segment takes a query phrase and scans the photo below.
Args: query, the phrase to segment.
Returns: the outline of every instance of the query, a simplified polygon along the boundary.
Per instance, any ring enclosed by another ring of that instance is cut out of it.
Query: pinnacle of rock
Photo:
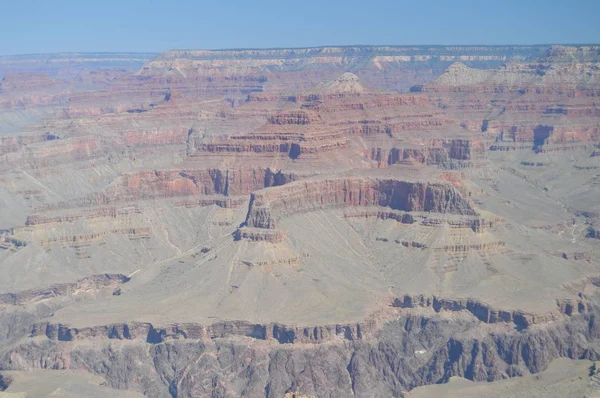
[[[339,77],[335,80],[317,86],[317,91],[324,93],[340,93],[344,94],[349,93],[360,93],[366,91],[365,87],[361,83],[359,77],[354,74],[349,72],[345,72]]]
[[[465,64],[460,62],[457,62],[452,64],[447,68],[446,72],[450,72],[459,73],[465,71],[469,69]]]
[[[348,72],[346,72],[342,74],[336,81],[341,82],[359,82],[360,79],[355,74]]]
[[[461,62],[457,62],[450,65],[446,70],[436,81],[436,83],[444,85],[476,84],[484,81],[489,77],[490,73],[489,71],[471,68]]]

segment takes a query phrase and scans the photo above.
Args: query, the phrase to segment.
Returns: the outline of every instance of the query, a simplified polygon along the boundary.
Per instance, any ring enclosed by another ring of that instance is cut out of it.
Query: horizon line
[[[258,51],[281,50],[293,50],[316,49],[327,48],[380,47],[406,48],[415,47],[506,47],[541,47],[562,46],[571,47],[600,46],[600,43],[540,43],[536,44],[400,44],[365,44],[343,45],[325,45],[311,46],[289,47],[255,47],[223,48],[173,48],[161,51],[92,51],[64,51],[41,53],[0,54],[0,58],[7,57],[47,56],[56,55],[89,54],[141,54],[156,55],[172,51],[211,51],[215,52],[234,51]]]

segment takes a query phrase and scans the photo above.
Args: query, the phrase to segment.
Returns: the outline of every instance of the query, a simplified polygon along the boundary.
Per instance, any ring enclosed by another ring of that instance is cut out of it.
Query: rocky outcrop
[[[54,138],[48,139],[48,137],[55,137],[53,134],[43,136],[45,137],[40,143],[24,146],[20,151],[6,153],[3,158],[0,158],[0,167],[28,167],[36,168],[50,165],[54,165],[75,162],[96,157],[104,153],[102,145],[96,137],[92,136],[88,136],[68,138],[58,140]]]
[[[0,304],[7,305],[20,305],[79,294],[83,292],[88,293],[98,293],[102,291],[113,291],[120,285],[129,281],[128,276],[117,274],[104,274],[100,275],[95,275],[81,279],[75,282],[58,284],[50,286],[44,289],[29,290],[16,293],[6,293],[0,294]]]
[[[416,221],[413,215],[408,213],[394,212],[388,211],[374,210],[372,211],[355,211],[351,213],[345,213],[344,216],[346,218],[375,218],[383,220],[391,219],[395,220],[404,224],[412,224]]]
[[[370,322],[342,325],[331,325],[304,327],[282,325],[278,324],[256,324],[239,321],[227,321],[204,325],[193,323],[176,324],[164,327],[155,327],[149,323],[127,323],[80,328],[70,327],[62,324],[42,323],[34,324],[31,329],[31,336],[46,336],[50,341],[105,340],[135,340],[153,344],[157,344],[179,339],[202,340],[209,341],[216,338],[230,338],[241,336],[259,340],[273,340],[280,344],[316,344],[340,340],[359,340],[371,335],[376,331],[377,323]]]
[[[344,92],[338,93],[323,93],[319,91],[318,93],[297,97],[295,101],[302,103],[301,108],[308,110],[323,112],[328,112],[361,111],[380,108],[398,106],[418,106],[425,107],[430,105],[430,101],[426,96],[412,95],[403,95],[391,94],[383,92],[370,92],[349,94]]]
[[[151,228],[147,227],[130,227],[128,228],[119,228],[109,229],[102,231],[90,233],[77,233],[57,236],[52,234],[51,235],[39,237],[35,236],[30,237],[27,230],[19,229],[14,229],[13,232],[18,236],[22,236],[21,240],[26,244],[33,242],[43,247],[47,247],[57,245],[67,247],[76,247],[86,246],[96,242],[103,242],[106,236],[112,234],[123,235],[131,240],[142,239],[146,239],[150,237],[151,233]]]
[[[234,236],[235,240],[247,240],[257,242],[263,241],[267,242],[274,243],[280,242],[284,240],[286,235],[284,231],[271,229],[267,230],[262,228],[240,227],[234,232]]]
[[[256,141],[252,139],[243,139],[246,137],[236,137],[236,139],[229,138],[227,139],[217,139],[212,142],[202,143],[196,147],[198,154],[229,155],[238,154],[247,154],[273,156],[288,156],[291,158],[297,158],[302,151],[299,143],[284,142],[280,142],[276,139],[270,142],[261,142],[259,137]],[[337,145],[339,147],[345,147],[347,143],[345,140]],[[313,151],[321,149],[328,149],[329,145],[315,148]],[[284,141],[288,141],[291,139],[285,136]],[[303,150],[306,152],[307,148]]]
[[[588,231],[586,236],[590,238],[600,239],[600,229],[597,228],[593,226],[592,226],[588,228]]]
[[[268,116],[268,123],[276,125],[305,125],[316,122],[322,121],[318,114],[313,114],[300,110],[298,111],[282,112],[272,115]]]
[[[52,215],[48,216],[40,214],[36,214],[28,216],[25,226],[32,226],[53,223],[62,223],[73,222],[81,219],[90,220],[106,218],[116,218],[127,215],[140,213],[140,209],[135,206],[130,206],[119,208],[115,207],[99,208],[86,211],[84,214],[68,214]]]
[[[474,214],[474,210],[470,206],[451,185],[401,181],[389,179],[370,179],[346,178],[344,179],[319,179],[297,182],[281,188],[259,191],[251,194],[250,204],[245,223],[248,227],[267,228],[275,228],[276,220],[280,218],[303,212],[332,207],[359,206],[381,206],[404,211],[419,211],[464,214]]]
[[[577,313],[585,313],[590,311],[589,304],[583,301],[575,302],[571,300],[563,300],[557,301],[557,311],[544,314],[534,313],[530,313],[518,310],[505,310],[499,309],[487,304],[471,299],[451,299],[420,295],[416,296],[407,295],[395,299],[393,305],[402,308],[410,308],[423,307],[432,308],[435,312],[446,311],[468,311],[478,319],[483,322],[488,323],[496,323],[500,322],[509,323],[513,323],[518,329],[524,329],[536,324],[552,322],[561,319],[561,315],[565,315],[570,316]]]
[[[355,94],[360,93],[366,91],[365,87],[360,83],[360,79],[354,74],[349,72],[345,72],[339,77],[333,81],[320,84],[315,91],[322,93],[342,94]]]
[[[443,219],[429,215],[423,219],[422,224],[426,226],[440,226],[446,224],[453,228],[468,228],[477,233],[483,233],[491,229],[497,224],[502,222],[502,219],[486,219],[479,217],[463,217],[454,220],[450,219]]]
[[[477,234],[481,234],[486,232],[502,221],[501,219],[485,219],[478,216],[468,216],[462,215],[455,219],[444,217],[440,218],[430,213],[408,213],[400,211],[390,211],[378,209],[372,209],[364,210],[358,208],[343,212],[344,218],[375,218],[383,220],[387,220],[391,219],[404,224],[411,224],[418,223],[424,226],[435,227],[446,225],[450,228],[455,228],[460,229],[465,228],[470,229]],[[491,245],[502,245],[504,244],[496,242]]]
[[[267,187],[283,185],[294,180],[297,176],[268,168],[266,169],[239,169],[235,170],[221,169],[187,170],[159,170],[139,172],[122,176],[106,194],[116,200],[122,199],[127,200],[151,197],[166,197],[196,195],[222,195],[227,196],[246,195],[255,190]]]
[[[600,127],[593,125],[579,125],[561,126],[552,125],[552,126],[536,124],[526,125],[511,125],[501,122],[489,122],[486,131],[497,133],[497,142],[507,142],[518,143],[531,142],[539,146],[546,144],[564,144],[582,142],[588,142],[593,143],[600,139]]]
[[[201,195],[220,195],[227,196],[246,195],[255,190],[267,187],[283,185],[296,179],[296,174],[286,174],[279,170],[264,169],[239,169],[235,170],[223,169],[179,170],[159,170],[139,172],[122,176],[116,182],[105,194],[116,201],[120,200],[124,201],[156,197],[167,197]]]
[[[225,197],[217,195],[218,196],[204,196],[199,199],[189,199],[175,200],[171,203],[176,206],[182,206],[188,208],[201,207],[205,207],[214,205],[223,208],[236,208],[240,206],[248,200],[246,196],[238,197]]]
[[[563,252],[561,255],[561,257],[568,260],[583,261],[591,261],[592,259],[592,253],[590,252],[575,252],[571,253]]]
[[[459,244],[445,245],[441,247],[433,249],[436,251],[442,251],[450,255],[465,255],[472,250],[478,252],[482,254],[494,254],[501,253],[506,251],[506,242],[502,241],[496,241],[488,243],[464,244]]]
[[[394,164],[406,162],[413,162],[437,166],[441,168],[452,169],[458,169],[467,167],[471,167],[481,161],[485,158],[485,148],[482,142],[469,139],[454,139],[450,140],[431,140],[426,146],[414,147],[394,147],[388,148],[376,147],[372,148],[369,154],[369,158],[378,162],[380,168]]]

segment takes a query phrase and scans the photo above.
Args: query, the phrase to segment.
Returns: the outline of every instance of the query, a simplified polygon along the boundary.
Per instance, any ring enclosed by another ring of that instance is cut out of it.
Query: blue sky
[[[600,0],[409,0],[366,0],[358,1],[318,0],[286,1],[256,0],[252,1],[186,0],[2,0],[0,10],[0,54],[16,54],[85,51],[126,51],[157,52],[175,48],[191,49],[290,47],[330,45],[374,44],[490,44],[600,43]]]

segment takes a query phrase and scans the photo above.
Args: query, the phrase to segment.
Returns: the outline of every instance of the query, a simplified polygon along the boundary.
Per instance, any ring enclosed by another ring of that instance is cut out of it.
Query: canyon
[[[524,396],[534,391],[576,391],[582,398],[600,394],[596,361],[600,355],[600,46],[360,46],[259,50],[174,50],[159,54],[65,54],[0,57],[0,369],[0,396],[96,396],[203,397],[417,397],[440,396],[476,396],[504,388]]]

